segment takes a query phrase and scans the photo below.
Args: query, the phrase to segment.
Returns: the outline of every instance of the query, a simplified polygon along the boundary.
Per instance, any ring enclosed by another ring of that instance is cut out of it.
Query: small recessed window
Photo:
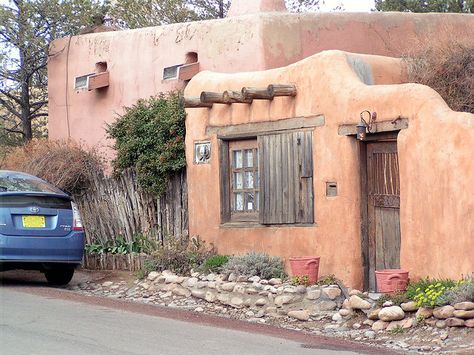
[[[177,79],[178,72],[178,68],[182,66],[182,64],[164,68],[163,73],[163,80],[166,80]]]
[[[100,73],[108,71],[107,70],[107,62],[103,61],[101,62],[97,62],[95,66],[96,68],[96,73]]]
[[[185,57],[185,64],[190,64],[199,62],[198,61],[198,54],[195,52],[188,52]]]

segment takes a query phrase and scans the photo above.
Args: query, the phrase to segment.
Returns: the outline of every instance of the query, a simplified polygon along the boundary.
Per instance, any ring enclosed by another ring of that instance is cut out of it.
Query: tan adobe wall
[[[361,287],[363,278],[361,251],[360,212],[359,145],[355,138],[338,135],[338,125],[359,122],[359,113],[364,110],[377,111],[379,121],[391,120],[399,116],[408,117],[409,127],[401,131],[398,137],[398,149],[400,168],[401,267],[410,271],[411,278],[424,276],[457,277],[474,270],[474,217],[474,165],[472,159],[474,140],[474,115],[451,111],[435,91],[425,86],[414,84],[401,84],[400,63],[398,59],[383,57],[358,55],[337,51],[324,51],[287,67],[259,72],[232,74],[202,72],[191,81],[185,92],[185,96],[196,96],[202,91],[240,90],[244,86],[265,87],[271,83],[295,84],[299,90],[296,98],[276,98],[272,101],[256,100],[251,104],[214,105],[212,109],[188,109],[186,149],[188,167],[189,205],[189,229],[191,235],[198,235],[207,241],[214,243],[222,254],[244,253],[253,250],[281,256],[287,261],[290,256],[313,255],[321,256],[320,274],[334,274],[352,287]],[[314,129],[313,140],[315,225],[307,227],[274,227],[228,228],[220,225],[219,166],[216,134],[206,134],[207,126],[222,126],[253,122],[276,121],[290,117],[324,115],[325,125]],[[210,164],[193,165],[193,143],[200,140],[210,140],[212,145]],[[325,197],[325,185],[326,181],[338,181],[338,197]],[[359,77],[372,78],[375,85],[365,85]],[[359,67],[360,77],[354,70]]]

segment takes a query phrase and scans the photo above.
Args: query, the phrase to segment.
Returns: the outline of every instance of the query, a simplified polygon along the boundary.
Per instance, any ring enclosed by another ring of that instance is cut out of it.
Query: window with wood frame
[[[312,131],[299,131],[260,135],[253,139],[221,141],[219,149],[220,157],[221,211],[221,222],[237,222],[254,221],[264,225],[283,224],[309,224],[314,223],[313,188]]]

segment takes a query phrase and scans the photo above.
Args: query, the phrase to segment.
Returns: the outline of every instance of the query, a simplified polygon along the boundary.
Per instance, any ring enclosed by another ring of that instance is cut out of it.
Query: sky
[[[374,0],[324,0],[324,4],[320,7],[322,11],[330,11],[340,4],[342,4],[345,11],[348,12],[368,12],[375,7]]]

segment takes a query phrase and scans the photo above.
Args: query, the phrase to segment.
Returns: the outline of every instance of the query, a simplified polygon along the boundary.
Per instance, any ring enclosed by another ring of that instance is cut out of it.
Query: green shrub
[[[338,280],[335,276],[334,274],[330,274],[321,277],[318,279],[317,284],[318,285],[322,286],[323,285],[333,285],[337,284]]]
[[[293,276],[291,279],[291,281],[292,285],[297,286],[299,285],[308,286],[310,285],[309,277],[306,275],[302,275],[304,276]]]
[[[201,268],[203,271],[207,273],[212,272],[218,272],[221,270],[222,266],[226,264],[229,260],[229,256],[223,255],[213,255],[206,259]]]
[[[151,259],[146,259],[144,262],[142,269],[138,270],[135,274],[135,276],[139,279],[143,279],[151,272],[157,270],[157,265],[155,260]]]
[[[277,278],[282,278],[287,276],[284,270],[284,265],[282,259],[278,257],[273,257],[263,253],[249,252],[251,253],[239,256],[232,256],[227,263],[223,266],[222,271],[226,273],[234,273],[238,275],[253,276],[258,276],[264,279]]]
[[[155,97],[138,100],[134,106],[125,108],[125,113],[119,117],[115,122],[108,126],[107,133],[115,142],[114,147],[117,153],[113,163],[114,172],[118,174],[128,168],[134,168],[137,174],[137,178],[140,185],[144,190],[159,196],[166,190],[169,177],[182,170],[186,166],[185,153],[185,110],[179,93],[172,92],[167,94],[162,93]]]
[[[123,255],[133,253],[141,253],[150,254],[157,248],[157,244],[154,236],[150,234],[151,235],[140,233],[133,237],[132,241],[128,241],[122,236],[117,237],[113,240],[109,240],[104,243],[96,242],[89,244],[85,244],[85,252],[88,254],[121,254]]]
[[[450,279],[432,279],[426,278],[413,283],[410,283],[407,288],[405,295],[407,298],[416,302],[418,306],[431,307],[440,306],[446,304],[443,298],[445,292],[454,288],[459,285],[459,281],[457,281]]]
[[[441,297],[440,295],[440,301],[446,304],[454,304],[459,302],[468,301],[474,302],[474,274],[466,277],[458,283],[458,285],[452,288],[447,290]]]
[[[376,301],[377,305],[382,306],[385,302],[389,301],[393,303],[395,305],[400,306],[402,302],[403,303],[409,301],[405,293],[401,292],[394,292],[396,293],[389,294],[385,294],[383,295]]]
[[[185,238],[166,237],[162,245],[157,248],[151,255],[151,259],[154,264],[154,270],[160,271],[169,270],[179,274],[185,274],[189,273],[191,269],[200,267],[209,257],[216,254],[214,247],[207,247],[203,241],[199,237]]]

